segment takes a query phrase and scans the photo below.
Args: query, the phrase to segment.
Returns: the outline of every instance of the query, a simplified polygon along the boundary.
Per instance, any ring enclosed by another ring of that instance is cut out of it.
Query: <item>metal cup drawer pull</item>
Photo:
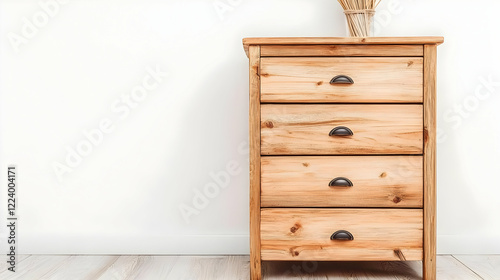
[[[336,177],[329,182],[328,186],[331,187],[352,187],[353,185],[353,184],[348,178],[342,177]]]
[[[337,75],[331,79],[330,84],[354,84],[354,82],[352,78],[348,76],[344,75]]]
[[[348,231],[344,230],[338,230],[331,235],[330,239],[333,240],[354,240],[354,238],[352,234]]]
[[[330,131],[329,136],[352,136],[353,134],[352,130],[347,127],[343,126],[337,126]]]

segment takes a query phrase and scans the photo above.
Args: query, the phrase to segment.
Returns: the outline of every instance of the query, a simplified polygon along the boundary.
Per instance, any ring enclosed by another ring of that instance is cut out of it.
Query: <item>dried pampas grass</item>
[[[375,11],[375,9],[382,0],[337,0],[343,8],[345,13],[350,34],[353,37],[366,37],[370,36],[371,31],[373,23],[373,18]]]
[[[370,10],[374,10],[378,5],[381,1],[382,0],[338,0],[339,4],[340,3],[344,10],[363,10],[367,9]]]

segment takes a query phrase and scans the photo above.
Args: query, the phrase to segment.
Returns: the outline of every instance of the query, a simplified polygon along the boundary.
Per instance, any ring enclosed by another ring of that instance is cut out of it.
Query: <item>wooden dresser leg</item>
[[[262,279],[261,260],[259,259],[254,259],[251,255],[250,264],[250,280],[260,280]]]
[[[426,280],[436,280],[436,265],[435,258],[433,259],[428,259],[424,261],[423,266],[423,279]]]

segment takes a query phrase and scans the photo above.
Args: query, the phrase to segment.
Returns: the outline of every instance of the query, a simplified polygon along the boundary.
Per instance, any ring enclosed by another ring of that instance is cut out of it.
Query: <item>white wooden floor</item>
[[[210,280],[225,279],[230,280],[249,279],[249,256],[78,256],[23,255],[18,257],[18,262],[15,273],[8,271],[6,261],[2,260],[0,264],[0,279],[4,280],[13,279],[35,280],[39,279],[72,280],[86,279],[91,280],[125,279],[156,280],[162,279],[181,280]],[[264,280],[277,279],[408,279],[421,279],[421,262],[263,262]],[[437,259],[437,280],[462,280],[477,279],[500,280],[500,255],[440,255]]]

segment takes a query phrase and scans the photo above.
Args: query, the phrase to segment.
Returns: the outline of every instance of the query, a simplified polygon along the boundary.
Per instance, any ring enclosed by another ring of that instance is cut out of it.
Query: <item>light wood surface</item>
[[[12,273],[11,271],[5,270],[0,273],[0,279],[18,280],[23,279],[43,279],[42,277],[51,271],[64,270],[63,264],[67,263],[70,259],[75,257],[69,256],[29,256],[18,262],[16,266],[16,272]],[[5,262],[3,258],[1,262]],[[99,261],[103,261],[100,258]]]
[[[425,265],[424,263],[423,272],[424,274],[423,279],[437,279],[439,280],[443,279],[472,280],[476,280],[483,279],[467,267],[462,264],[462,263],[452,256],[442,256],[438,261],[438,269],[436,269],[436,275],[425,276],[426,271],[425,269]],[[432,278],[425,278],[430,277]]]
[[[35,279],[56,280],[65,279],[80,280],[85,279],[110,280],[134,279],[199,280],[248,280],[249,268],[249,256],[137,256],[133,255],[123,256],[69,256],[39,255],[18,255],[17,272],[13,273],[5,270],[6,266],[0,265],[0,280],[31,280]],[[390,280],[394,279],[417,280],[422,280],[422,265],[420,261],[392,262],[383,261],[329,262],[303,261],[270,261],[263,263],[263,279],[268,280],[300,279],[307,280],[328,280],[337,279],[364,280],[379,279]],[[472,280],[476,279],[495,280],[500,279],[500,255],[438,255],[437,260],[437,279],[443,279]],[[58,275],[62,276],[71,275],[73,278],[56,278],[52,275]],[[74,276],[75,269],[81,272]],[[95,271],[99,271],[101,276],[96,276]],[[87,270],[77,269],[85,266]],[[68,262],[73,265],[67,267]]]
[[[228,280],[243,279],[247,280],[249,273],[249,256],[209,256],[203,257],[195,256],[68,256],[26,255],[27,259],[18,263],[18,270],[15,274],[7,271],[0,272],[0,279],[18,280],[32,280],[36,279],[53,280],[103,280],[142,279],[201,280],[210,280],[221,279]]]
[[[294,105],[286,105],[265,104],[261,105],[261,155],[291,155],[366,154],[422,154],[422,105]],[[354,136],[329,136],[330,131],[337,126],[346,126],[353,131]]]
[[[260,113],[261,109],[260,102],[260,80],[259,76],[260,66],[260,46],[252,46],[249,51],[250,55],[249,79],[250,79],[249,119],[250,159],[250,258],[251,256],[250,268],[251,280],[260,280],[261,278],[260,223],[260,150]]]
[[[427,280],[440,275],[436,270],[436,172],[435,168],[436,104],[436,46],[443,42],[443,37],[419,37],[379,38],[244,38],[245,49],[260,46],[260,71],[256,72],[260,79],[260,138],[261,182],[258,187],[261,196],[260,207],[276,207],[261,209],[260,260],[300,260],[307,261],[330,260],[401,260],[422,259],[422,277]],[[349,241],[340,247],[332,246],[340,242],[326,239],[325,224],[348,221],[361,238]],[[332,187],[327,184],[335,177],[343,177],[352,181],[352,187]],[[354,135],[329,135],[332,129],[341,126],[349,128]],[[351,82],[342,84],[330,82],[337,75],[345,75]],[[376,240],[384,230],[388,230],[396,237],[386,240]],[[402,158],[418,159],[411,164],[395,162]],[[452,258],[450,264],[456,264],[457,260]]]
[[[147,271],[158,276],[158,279],[164,279],[166,275],[172,271],[174,258],[171,260],[164,257],[140,256],[117,256],[117,259],[109,266],[102,270],[100,277],[94,279],[128,279],[126,278],[137,279],[132,277],[142,276],[146,276]],[[77,258],[82,258],[85,256],[80,256]],[[160,260],[163,263],[159,265]]]
[[[6,255],[3,259],[1,257],[0,260],[0,273],[7,270],[10,266],[7,262],[8,259]],[[16,262],[18,263],[22,262],[22,261],[30,256],[31,255],[17,255],[16,258]],[[4,279],[2,278],[0,277],[0,279]]]
[[[317,57],[330,56],[387,56],[391,57],[400,56],[423,56],[423,45],[263,45],[261,48],[261,57],[286,56],[296,57],[313,56],[319,56]]]
[[[0,272],[0,279],[78,279],[91,280],[98,279],[102,271],[115,262],[118,256],[53,256],[49,257],[45,256],[30,256],[17,264],[17,269],[15,273],[8,271]]]
[[[248,279],[249,272],[248,267],[249,262],[247,257],[235,256],[216,256],[206,257],[200,256],[194,257],[172,256],[122,256],[117,261],[98,278],[93,278],[102,280],[113,279],[185,279],[224,279],[228,280],[237,279]]]
[[[436,45],[425,45],[424,48],[424,257],[423,261],[424,277],[425,280],[434,280],[436,273],[436,179],[436,58]]]
[[[263,208],[261,215],[261,254],[263,260],[341,260],[345,261],[354,260],[422,260],[422,222],[423,214],[421,209],[343,209],[321,208],[316,209],[304,208]],[[347,230],[354,236],[354,240],[330,240],[330,235],[339,230]]]
[[[423,204],[423,195],[422,184],[423,176],[421,156],[263,156],[261,160],[261,207],[403,207],[421,208]],[[329,182],[336,177],[344,177],[352,181],[353,187],[328,187]]]
[[[364,38],[352,37],[278,37],[244,38],[243,43],[244,49],[248,57],[248,49],[250,45],[261,45],[259,46],[268,45],[328,45],[345,44],[349,45],[358,44],[379,44],[383,45],[406,44],[404,45],[413,44],[419,45],[428,44],[440,44],[444,42],[444,38],[437,36],[422,36],[420,37],[368,37]]]
[[[500,279],[500,255],[454,255],[455,258],[485,280],[496,280]],[[438,269],[440,266],[440,259],[438,256]]]
[[[86,274],[85,280],[91,280],[98,279],[104,270],[114,263],[119,257],[117,256],[83,256],[79,257],[71,256],[59,265],[65,267],[65,269],[53,269],[48,271],[44,275],[39,278],[28,275],[34,279],[75,279],[80,278],[82,274]]]
[[[311,57],[292,58],[288,57],[266,57],[261,59],[261,101],[280,103],[295,102],[304,103],[331,102],[380,103],[415,103],[422,102],[423,59],[419,57],[388,57],[384,58],[348,57],[327,57],[323,58]],[[338,75],[346,75],[353,79],[354,84],[330,84],[331,79]]]

